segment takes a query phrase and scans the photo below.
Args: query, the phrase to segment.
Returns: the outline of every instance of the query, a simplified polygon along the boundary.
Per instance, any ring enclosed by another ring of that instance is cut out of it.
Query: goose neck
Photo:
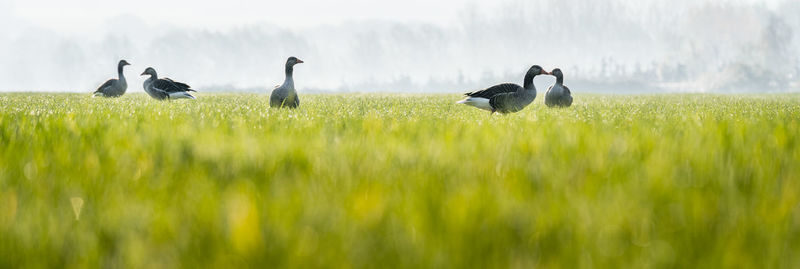
[[[123,71],[124,65],[119,65],[118,68],[118,75],[120,79],[123,79],[124,77],[124,75]]]
[[[293,73],[293,66],[289,65],[286,65],[285,70],[285,74],[287,78],[287,79],[292,77]]]
[[[527,90],[531,90],[536,88],[535,87],[533,81],[533,80],[536,75],[534,74],[528,73],[525,75],[523,87]]]

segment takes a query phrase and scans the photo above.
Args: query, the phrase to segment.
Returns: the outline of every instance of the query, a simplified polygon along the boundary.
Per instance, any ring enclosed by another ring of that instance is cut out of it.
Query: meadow
[[[169,268],[181,267],[338,268],[592,268],[729,268],[800,268],[800,95],[715,95],[693,94],[649,95],[576,95],[573,107],[553,110],[544,106],[541,93],[534,104],[517,114],[499,115],[456,104],[459,95],[348,94],[336,95],[302,95],[299,110],[269,109],[267,95],[237,94],[200,94],[197,101],[156,102],[143,94],[130,94],[117,99],[90,98],[87,94],[13,94],[0,94],[0,268],[92,268],[96,267]]]

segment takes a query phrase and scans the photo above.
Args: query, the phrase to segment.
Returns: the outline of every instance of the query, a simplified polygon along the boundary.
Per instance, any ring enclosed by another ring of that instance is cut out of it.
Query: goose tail
[[[481,109],[489,111],[493,111],[493,109],[490,103],[490,100],[486,98],[476,97],[468,97],[464,99],[457,102],[455,103],[460,104],[462,104],[475,107]]]

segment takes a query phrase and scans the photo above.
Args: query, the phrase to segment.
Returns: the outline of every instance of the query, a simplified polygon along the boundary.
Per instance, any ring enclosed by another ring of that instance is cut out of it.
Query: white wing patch
[[[175,92],[169,94],[170,99],[196,99],[196,98],[187,92]]]
[[[493,111],[493,109],[490,104],[490,100],[486,98],[476,97],[469,97],[457,102],[458,103],[467,105],[482,109],[489,111]]]

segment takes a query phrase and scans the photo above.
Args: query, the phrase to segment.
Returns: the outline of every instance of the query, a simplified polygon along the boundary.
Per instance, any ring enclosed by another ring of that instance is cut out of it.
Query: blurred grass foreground
[[[496,115],[454,103],[458,95],[304,95],[300,110],[268,109],[268,95],[200,95],[197,101],[157,102],[140,93],[110,100],[74,94],[1,94],[0,99],[0,268],[78,268],[93,267],[170,268],[180,267],[341,268],[518,268],[553,267],[800,268],[800,95],[646,95],[640,96],[578,95],[572,108],[547,109],[540,99],[518,114]]]

